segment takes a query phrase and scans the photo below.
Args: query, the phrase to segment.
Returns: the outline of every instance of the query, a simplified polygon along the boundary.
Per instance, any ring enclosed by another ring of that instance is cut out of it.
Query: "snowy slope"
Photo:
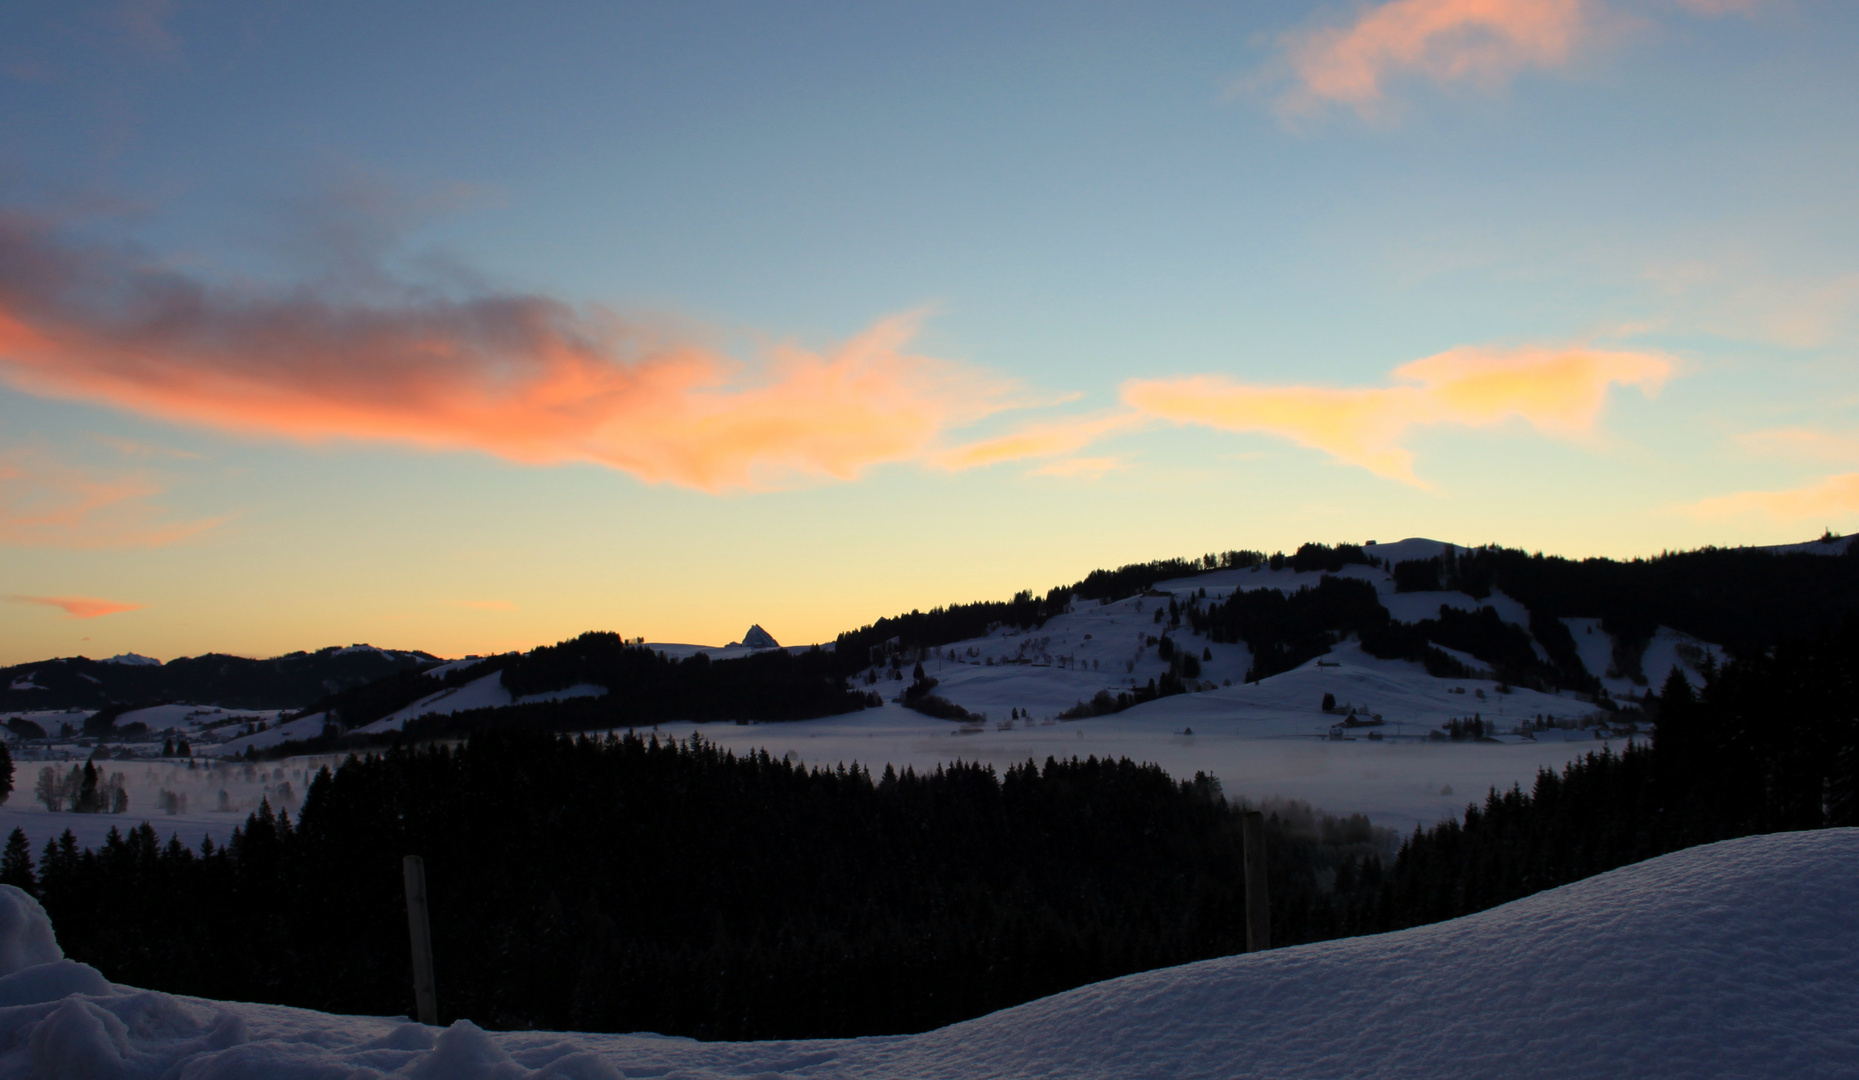
[[[1849,534],[1835,537],[1830,542],[1820,539],[1804,542],[1778,545],[1760,546],[1754,549],[1777,554],[1795,554],[1800,553],[1826,555],[1843,555],[1855,538],[1859,538],[1859,534]]]
[[[1717,1077],[1807,1080],[1852,1076],[1859,1053],[1859,939],[1849,920],[1859,905],[1859,829],[1752,837],[1680,852],[1451,922],[1394,933],[1201,962],[1102,982],[918,1036],[758,1043],[707,1043],[648,1035],[488,1034],[462,1020],[443,1030],[395,1020],[184,998],[108,984],[93,968],[63,960],[36,902],[0,886],[0,1077],[193,1078],[197,1080],[423,1077],[451,1080],[807,1078],[1251,1077],[1404,1080],[1516,1077],[1568,1080]]]
[[[358,729],[362,733],[377,734],[401,730],[409,720],[429,715],[450,715],[479,708],[501,708],[509,705],[602,695],[608,692],[605,687],[591,684],[578,684],[565,689],[530,695],[516,696],[503,686],[500,670],[457,687],[446,688]]]

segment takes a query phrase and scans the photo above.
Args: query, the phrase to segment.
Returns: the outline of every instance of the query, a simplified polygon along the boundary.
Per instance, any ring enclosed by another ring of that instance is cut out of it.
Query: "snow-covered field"
[[[276,808],[297,814],[309,781],[323,764],[338,765],[341,759],[333,756],[247,764],[200,757],[190,769],[185,761],[150,759],[96,762],[105,773],[122,772],[130,806],[125,814],[52,812],[33,799],[33,788],[40,769],[46,765],[66,771],[83,761],[17,762],[16,790],[0,808],[0,838],[20,827],[32,842],[35,858],[47,841],[70,829],[81,846],[98,847],[112,827],[126,832],[147,820],[165,841],[173,834],[195,848],[205,836],[223,844],[265,798]],[[173,795],[173,814],[163,808],[162,792]]]
[[[443,1030],[392,1018],[338,1016],[281,1007],[215,1002],[111,985],[94,969],[62,959],[42,911],[25,894],[0,886],[0,1076],[213,1080],[424,1078],[447,1080],[838,1078],[1257,1077],[1401,1080],[1515,1077],[1576,1080],[1703,1077],[1817,1080],[1852,1077],[1859,1054],[1859,939],[1850,919],[1859,906],[1859,828],[1746,838],[1675,853],[1461,919],[1411,930],[1212,960],[1105,981],[921,1035],[758,1043],[707,1043],[643,1034],[485,1033],[464,1019]],[[437,974],[443,1010],[443,957]]]

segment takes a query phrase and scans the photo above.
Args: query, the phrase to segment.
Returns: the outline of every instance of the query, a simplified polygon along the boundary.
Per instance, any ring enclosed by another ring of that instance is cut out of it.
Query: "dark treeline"
[[[261,810],[223,847],[163,844],[146,824],[90,853],[65,838],[32,864],[22,834],[0,868],[0,879],[37,889],[68,953],[119,981],[181,993],[373,1014],[406,1012],[411,987],[399,861],[411,851],[427,860],[443,1013],[493,1027],[662,1032],[712,1038],[774,1038],[904,1032],[931,1028],[1095,980],[1241,949],[1241,848],[1234,814],[1205,776],[1180,784],[1155,767],[1087,758],[1007,770],[960,764],[927,774],[809,769],[760,754],[737,757],[706,744],[503,733],[480,734],[458,748],[437,746],[353,760],[312,783],[298,822]],[[1273,864],[1282,925],[1293,934],[1326,873],[1379,852],[1366,819],[1326,820],[1308,814],[1273,817]]]
[[[1369,581],[1325,575],[1315,587],[1303,587],[1289,594],[1270,588],[1234,591],[1225,601],[1211,603],[1204,609],[1191,605],[1184,614],[1193,629],[1217,642],[1247,642],[1254,660],[1246,679],[1261,679],[1291,669],[1329,651],[1339,634],[1366,633],[1388,622],[1389,616]]]
[[[1503,620],[1490,606],[1473,613],[1442,606],[1438,618],[1409,623],[1393,621],[1370,581],[1326,575],[1317,584],[1286,593],[1273,588],[1236,590],[1223,601],[1191,602],[1180,611],[1192,629],[1216,642],[1247,642],[1253,656],[1247,680],[1266,678],[1295,668],[1330,651],[1333,644],[1351,634],[1358,635],[1365,651],[1383,658],[1416,660],[1437,677],[1463,678],[1472,675],[1466,665],[1441,650],[1440,646],[1468,653],[1491,666],[1503,680],[1549,690],[1565,685],[1562,670],[1539,659],[1531,646],[1529,633]],[[1578,667],[1567,683],[1578,689],[1590,689],[1596,682]],[[1567,627],[1553,622],[1566,638]]]
[[[1394,566],[1397,587],[1409,590],[1443,588],[1462,591],[1480,599],[1500,590],[1544,618],[1599,617],[1610,634],[1643,642],[1662,624],[1739,652],[1763,649],[1787,636],[1835,628],[1859,602],[1859,544],[1836,556],[1809,554],[1775,555],[1759,549],[1707,548],[1626,561],[1597,558],[1573,560],[1492,546],[1458,550],[1443,558]]]
[[[848,675],[873,665],[882,665],[898,657],[916,654],[925,648],[984,635],[996,627],[1006,625],[1027,628],[1041,627],[1049,617],[1064,612],[1069,591],[1058,587],[1041,600],[1030,591],[1018,592],[1011,601],[958,604],[879,619],[876,623],[838,635],[834,650],[841,672]]]
[[[823,650],[766,649],[744,657],[716,660],[702,653],[676,660],[643,645],[630,644],[613,633],[588,633],[557,645],[538,648],[511,660],[503,670],[502,684],[514,694],[529,695],[587,683],[615,689],[600,727],[641,726],[670,721],[778,721],[804,719],[858,710],[870,703],[866,694],[849,690],[833,654]]]
[[[1668,676],[1658,700],[1657,738],[1619,753],[1594,753],[1558,772],[1542,771],[1530,791],[1491,792],[1482,806],[1468,806],[1464,819],[1419,831],[1406,841],[1392,869],[1376,881],[1340,880],[1307,920],[1346,933],[1377,932],[1453,918],[1670,851],[1732,837],[1777,831],[1859,825],[1859,620],[1849,620],[1841,629],[1741,658],[1714,672],[1700,691],[1675,671]]]

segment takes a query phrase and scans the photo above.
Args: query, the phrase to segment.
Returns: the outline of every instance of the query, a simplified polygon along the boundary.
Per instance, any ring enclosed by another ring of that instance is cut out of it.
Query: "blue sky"
[[[1051,587],[1099,565],[1201,551],[1421,535],[1585,555],[1791,540],[1855,528],[1858,111],[1859,9],[1808,0],[1422,0],[1310,5],[432,5],[141,3],[10,5],[0,16],[0,535],[1,661],[69,653],[265,653],[355,640],[457,653],[531,645],[592,628],[721,644],[757,620],[785,640],[812,641],[895,610]]]

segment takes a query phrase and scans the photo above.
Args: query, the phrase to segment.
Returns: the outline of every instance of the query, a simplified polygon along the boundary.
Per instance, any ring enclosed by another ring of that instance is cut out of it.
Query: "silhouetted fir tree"
[[[0,884],[14,885],[32,894],[37,895],[38,883],[34,870],[29,841],[23,829],[17,827],[9,834],[4,850],[0,855]]]

